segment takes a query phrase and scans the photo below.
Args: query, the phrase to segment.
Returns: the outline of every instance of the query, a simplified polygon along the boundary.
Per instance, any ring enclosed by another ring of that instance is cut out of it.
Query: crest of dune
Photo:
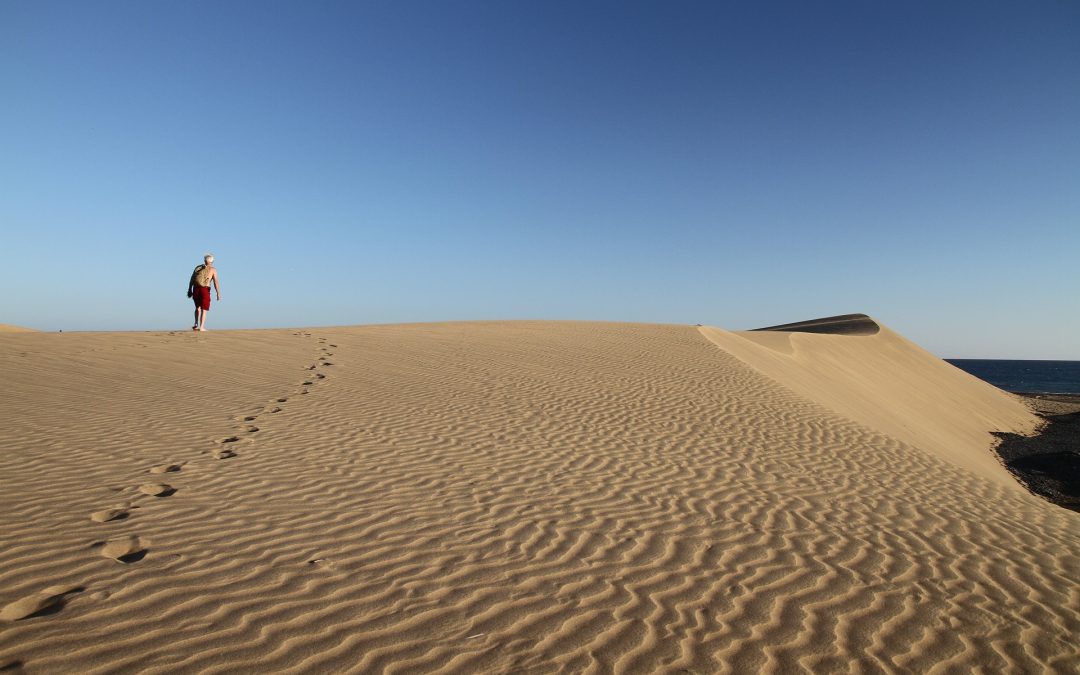
[[[34,329],[13,325],[5,324],[0,324],[0,332],[39,332]]]
[[[699,328],[705,337],[755,370],[798,395],[869,428],[909,444],[976,475],[1017,490],[1024,490],[990,451],[994,443],[993,430],[1029,435],[1035,431],[1040,421],[1015,397],[954,367],[865,315],[845,315],[749,331],[729,331],[712,327]]]

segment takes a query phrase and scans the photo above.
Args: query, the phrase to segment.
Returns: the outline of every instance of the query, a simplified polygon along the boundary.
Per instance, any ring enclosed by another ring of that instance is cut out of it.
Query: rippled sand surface
[[[993,458],[991,431],[1034,432],[1037,421],[1019,401],[945,364],[887,329],[834,333],[752,332],[678,326],[556,322],[495,322],[287,330],[85,334],[3,333],[0,354],[0,666],[27,672],[695,672],[1041,672],[1076,672],[1080,611],[1080,516],[1029,495]]]

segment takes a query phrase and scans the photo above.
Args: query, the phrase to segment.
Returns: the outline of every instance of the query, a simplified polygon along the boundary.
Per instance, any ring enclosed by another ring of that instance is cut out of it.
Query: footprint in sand
[[[0,611],[0,620],[9,621],[14,621],[53,614],[61,610],[70,596],[83,592],[85,587],[53,586],[31,595],[26,596],[7,605]]]
[[[141,493],[151,496],[162,498],[173,495],[177,490],[168,484],[160,483],[148,483],[142,485],[138,488]]]
[[[302,385],[307,386],[313,385],[315,383],[312,381],[304,381],[302,384]]]
[[[249,433],[255,433],[259,431],[259,427],[254,426],[250,426],[245,429]]]
[[[282,411],[283,410],[279,407],[273,407],[269,412],[273,413],[277,413]]]
[[[154,467],[150,469],[150,473],[155,474],[160,474],[178,472],[182,469],[182,464],[162,464]]]
[[[102,547],[99,554],[126,564],[130,564],[142,560],[148,551],[145,543],[137,536],[131,535],[111,539],[100,543]]]
[[[248,416],[243,418],[243,421],[248,422],[252,422],[256,420],[258,416]]]
[[[334,348],[338,347],[337,346],[336,344],[329,344],[329,347]]]
[[[316,377],[321,380],[326,378],[326,375],[322,374],[317,374]]]
[[[229,459],[237,456],[237,453],[229,447],[223,447],[214,454],[217,459]],[[233,436],[223,439],[221,442],[223,446],[239,442],[241,438],[237,436]],[[258,431],[258,427],[249,427],[249,433],[252,433],[252,430]]]
[[[103,523],[118,520],[126,519],[129,515],[128,509],[123,507],[116,507],[93,512],[90,517],[93,522]]]
[[[288,398],[280,398],[275,401],[279,403],[284,403],[288,401]]]

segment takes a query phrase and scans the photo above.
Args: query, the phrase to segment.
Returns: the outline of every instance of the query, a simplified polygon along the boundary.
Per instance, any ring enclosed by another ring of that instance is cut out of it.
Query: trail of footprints
[[[59,613],[70,597],[84,591],[85,587],[65,586],[53,586],[13,602],[0,609],[0,620],[14,621]],[[149,540],[133,534],[112,536],[92,543],[91,548],[97,549],[100,555],[126,565],[136,563],[144,559],[149,552]],[[213,455],[218,461],[239,457],[237,450],[242,441],[254,441],[251,436],[261,430],[255,423],[263,413],[276,414],[284,411],[283,405],[289,401],[289,397],[281,396],[257,413],[237,418],[244,425],[241,432],[222,439]],[[97,524],[109,525],[129,519],[140,506],[129,501],[90,513],[89,519]],[[161,499],[170,497],[179,490],[167,482],[146,482],[134,489],[141,495]],[[321,337],[316,339],[318,356],[313,364],[303,367],[306,372],[334,365],[329,359],[337,345],[328,343],[327,339]],[[155,477],[181,473],[187,462],[158,464],[147,471]],[[310,388],[328,377],[322,372],[310,374],[301,382],[299,395],[307,395]],[[296,336],[311,338],[311,333],[297,331]]]

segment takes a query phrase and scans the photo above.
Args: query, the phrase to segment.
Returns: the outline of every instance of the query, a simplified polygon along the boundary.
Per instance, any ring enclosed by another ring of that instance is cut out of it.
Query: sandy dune
[[[987,449],[995,442],[990,430],[1033,434],[1039,421],[1020,400],[950,365],[864,315],[849,315],[755,331],[729,332],[714,328],[700,329],[707,338],[757,371],[793,392],[861,425],[912,445],[989,480],[996,480],[1005,487],[1024,490]]]
[[[1020,488],[990,454],[991,430],[1031,433],[1036,421],[1016,400],[934,358],[887,329],[840,334],[593,323],[505,322],[260,331],[0,335],[0,419],[0,666],[28,672],[756,672],[761,670],[877,672],[1076,672],[1080,609],[1080,515],[1040,500]]]

